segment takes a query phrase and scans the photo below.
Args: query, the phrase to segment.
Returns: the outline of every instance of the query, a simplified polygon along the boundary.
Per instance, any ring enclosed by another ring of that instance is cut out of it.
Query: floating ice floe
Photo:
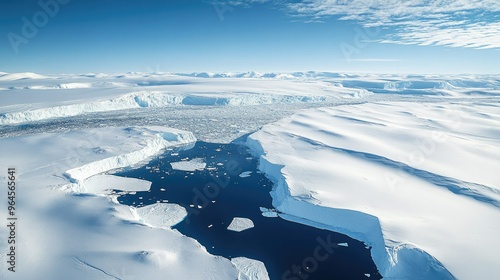
[[[245,218],[235,217],[227,228],[229,230],[239,232],[255,227],[253,221],[247,218]]]
[[[204,159],[200,158],[196,158],[189,161],[185,161],[175,162],[170,163],[172,167],[172,169],[176,170],[185,171],[191,171],[202,170],[206,167],[206,163]]]
[[[83,187],[82,192],[97,194],[109,194],[113,190],[120,190],[125,192],[140,191],[149,191],[151,184],[151,182],[144,180],[132,178],[128,178],[111,175],[95,175],[83,181],[81,185]]]
[[[242,172],[239,176],[239,177],[244,178],[250,177],[250,176],[252,172],[253,171],[244,171],[246,172]]]
[[[146,224],[154,227],[163,228],[170,227],[175,225],[182,221],[187,215],[186,209],[181,206],[176,204],[160,203],[156,203],[154,204],[142,207],[136,209],[136,211],[139,216],[141,221]]]
[[[278,217],[278,212],[274,209],[270,209],[263,207],[259,207],[261,212],[264,217]]]

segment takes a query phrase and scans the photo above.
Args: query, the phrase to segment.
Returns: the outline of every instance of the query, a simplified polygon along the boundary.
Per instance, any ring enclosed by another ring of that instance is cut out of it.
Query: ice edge
[[[395,242],[388,244],[384,238],[381,226],[377,217],[363,212],[346,209],[339,209],[321,206],[291,195],[285,178],[281,172],[283,165],[275,164],[267,160],[266,152],[258,140],[253,139],[251,135],[247,138],[245,145],[250,149],[251,154],[259,160],[259,170],[265,174],[274,184],[271,194],[274,207],[283,214],[279,215],[284,219],[341,233],[365,243],[371,247],[371,256],[380,274],[385,278],[399,279],[404,278],[412,279],[411,273],[406,268],[416,262],[430,266],[441,272],[438,276],[442,279],[456,279],[438,260],[424,251],[410,244],[403,244]]]

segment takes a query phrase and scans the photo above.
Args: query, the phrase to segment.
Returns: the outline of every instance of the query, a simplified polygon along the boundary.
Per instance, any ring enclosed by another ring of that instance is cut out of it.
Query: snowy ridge
[[[169,78],[182,77],[205,78],[232,79],[230,78],[243,79],[283,79],[306,80],[329,80],[348,81],[352,82],[357,81],[373,82],[382,81],[381,86],[393,84],[397,88],[432,88],[439,87],[445,82],[455,87],[498,88],[500,81],[498,75],[493,74],[489,75],[473,75],[465,74],[445,75],[423,74],[418,75],[412,74],[382,74],[360,73],[325,72],[317,71],[295,72],[261,72],[249,71],[247,72],[195,72],[191,73],[175,72],[146,72],[108,73],[69,74],[59,75],[43,75],[29,72],[19,73],[14,73],[0,72],[0,81],[14,81],[23,79],[28,80],[53,79],[63,79],[67,80],[83,78],[89,78],[92,80],[138,80],[145,85],[150,81],[152,85]]]
[[[320,80],[325,80],[338,81],[342,84],[347,87],[353,86],[369,88],[375,88],[396,91],[413,89],[417,90],[432,89],[452,89],[465,88],[500,89],[500,81],[497,75],[453,75],[449,76],[441,75],[416,75],[364,74],[321,72],[314,71],[302,72],[276,73],[268,72],[269,73],[249,71],[251,72],[235,73],[230,72],[216,73],[205,72],[185,73],[172,73],[181,76],[207,78],[242,78],[265,79]]]
[[[74,116],[87,113],[103,112],[144,107],[156,107],[172,105],[181,103],[182,97],[158,92],[153,93],[139,92],[125,95],[114,99],[98,101],[88,103],[76,104],[31,110],[20,112],[4,114],[0,116],[0,125],[6,125],[13,124],[36,121],[47,119]]]
[[[0,109],[0,125],[9,125],[49,119],[75,116],[83,114],[140,108],[189,105],[208,106],[237,106],[267,104],[334,101],[344,98],[364,98],[376,94],[460,97],[491,97],[500,96],[500,78],[494,75],[484,76],[460,75],[453,76],[425,75],[389,75],[351,74],[319,72],[267,73],[248,72],[244,73],[140,73],[106,74],[60,75],[45,76],[32,73],[6,73],[0,76],[0,93],[4,102]],[[45,90],[46,99],[41,99],[35,90]],[[26,98],[37,101],[25,102]]]
[[[51,84],[39,85],[35,84],[31,85],[27,85],[11,86],[8,88],[3,89],[6,90],[52,90],[85,89],[95,88],[118,87],[128,87],[133,86],[128,83],[110,82],[98,82],[94,83],[86,82],[69,82],[67,83]]]
[[[191,132],[185,132],[177,131],[177,133],[166,131],[161,133],[153,131],[146,131],[145,134],[154,134],[153,139],[146,140],[142,149],[125,154],[120,155],[107,158],[97,161],[66,171],[65,174],[71,181],[77,183],[95,175],[108,171],[125,167],[132,166],[160,153],[164,149],[172,146],[176,146],[184,144],[188,144],[196,141],[196,139]]]
[[[19,73],[9,73],[1,72],[0,75],[0,81],[12,81],[24,79],[46,79],[50,77],[38,74],[29,72]]]
[[[234,94],[228,94],[219,96],[194,94],[189,95],[160,92],[138,92],[128,94],[109,100],[96,101],[88,103],[75,104],[51,107],[11,113],[7,113],[0,115],[0,125],[9,125],[37,121],[48,119],[75,116],[87,113],[103,112],[148,107],[162,107],[178,105],[222,106],[226,105],[230,106],[251,105],[281,103],[310,102],[324,102],[328,98],[324,96],[297,96],[285,95],[279,96],[268,94],[246,94],[242,95]],[[361,95],[366,97],[366,92]]]

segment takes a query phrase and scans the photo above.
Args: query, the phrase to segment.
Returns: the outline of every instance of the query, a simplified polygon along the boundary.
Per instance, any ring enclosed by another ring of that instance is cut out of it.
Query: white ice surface
[[[264,217],[278,217],[278,213],[277,211],[273,209],[269,209],[264,207],[259,207],[261,212]]]
[[[89,177],[93,175],[129,164],[141,162],[161,152],[161,148],[195,141],[191,133],[155,127],[135,128],[108,128],[55,134],[44,134],[0,139],[0,167],[4,170],[13,166],[17,168],[17,177],[16,214],[19,218],[17,232],[17,273],[7,271],[6,259],[7,251],[6,239],[0,239],[0,260],[4,265],[0,265],[0,279],[228,279],[235,280],[239,274],[230,260],[211,255],[196,241],[166,227],[181,219],[182,210],[176,208],[171,219],[159,213],[166,209],[148,208],[136,211],[133,207],[118,204],[115,198],[101,194],[107,187],[143,190],[150,183],[104,176]],[[71,184],[63,174],[69,169],[76,170],[67,174],[75,182]],[[7,236],[7,227],[0,227],[0,236]],[[1,199],[0,208],[7,209],[6,199]],[[5,211],[0,211],[0,219],[6,220]],[[6,185],[6,178],[1,175],[0,184]],[[97,195],[82,194],[96,191]],[[152,226],[165,227],[160,229]]]
[[[268,280],[270,279],[267,272],[265,265],[260,261],[255,260],[243,257],[236,258],[231,258],[231,262],[235,265],[239,272],[238,276],[238,280]]]
[[[196,142],[196,140],[192,133],[160,127],[153,127],[149,129],[139,128],[125,131],[130,138],[136,137],[139,138],[144,138],[144,140],[134,144],[139,144],[142,148],[126,153],[122,153],[114,156],[110,156],[103,159],[94,161],[90,163],[65,171],[66,176],[76,182],[78,182],[94,175],[105,172],[109,170],[135,165],[157,154],[161,151],[168,147]]]
[[[24,79],[35,79],[33,80],[46,79],[50,77],[34,73],[29,72],[19,73],[8,73],[2,72],[0,75],[0,81],[12,81]]]
[[[500,260],[497,256],[500,246],[500,172],[500,106],[496,103],[480,103],[471,101],[463,104],[443,103],[396,103],[362,104],[303,111],[289,118],[266,126],[248,138],[247,144],[260,159],[260,169],[277,184],[272,192],[273,204],[286,218],[337,231],[363,241],[372,246],[372,256],[382,275],[389,279],[449,279],[454,276],[460,279],[495,279],[500,273]]]
[[[229,230],[239,232],[249,229],[254,227],[254,224],[252,220],[247,218],[235,217],[227,228]]]
[[[250,177],[252,173],[252,171],[246,171],[242,172],[239,176],[239,177],[244,178]]]
[[[118,190],[127,192],[136,191],[149,191],[151,184],[151,182],[144,180],[133,178],[128,178],[111,175],[95,175],[83,181],[81,185],[82,189],[79,191],[94,194],[110,194],[112,190]]]
[[[321,102],[342,99],[360,99],[377,93],[402,94],[460,97],[487,97],[500,95],[500,83],[496,76],[483,76],[463,75],[457,76],[364,75],[359,75],[317,72],[277,73],[222,73],[218,74],[202,73],[185,74],[153,73],[98,74],[45,76],[32,73],[7,73],[0,76],[0,125],[9,125],[49,119],[73,116],[90,113],[152,107],[167,107],[189,105],[208,106],[238,106],[285,103]]]
[[[170,164],[174,170],[187,171],[192,171],[201,170],[205,169],[206,165],[205,159],[201,158],[196,158],[188,161],[172,162]]]
[[[173,226],[181,222],[187,215],[186,209],[181,206],[176,204],[162,203],[157,203],[134,209],[139,217],[139,221],[143,222],[144,224],[159,228],[168,228]]]
[[[0,108],[0,125],[15,124],[48,119],[75,116],[87,113],[103,112],[138,108],[165,107],[190,105],[207,106],[232,106],[305,102],[320,102],[328,99],[332,100],[359,90],[339,88],[324,82],[311,83],[307,82],[279,80],[261,80],[228,78],[223,81],[219,80],[180,76],[167,74],[161,75],[137,74],[109,75],[74,75],[28,78],[18,79],[28,74],[7,74],[0,77],[0,97],[2,101]]]

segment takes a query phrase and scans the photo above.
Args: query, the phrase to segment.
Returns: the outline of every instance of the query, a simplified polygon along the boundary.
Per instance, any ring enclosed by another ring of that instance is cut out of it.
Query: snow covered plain
[[[274,206],[288,219],[307,223],[347,234],[372,246],[372,255],[382,275],[390,279],[493,279],[500,275],[500,262],[496,256],[500,247],[500,173],[500,105],[497,100],[490,103],[391,103],[366,104],[309,110],[266,126],[248,138],[247,143],[260,158],[260,168],[277,184],[272,193]]]
[[[262,263],[245,259],[231,261],[210,255],[199,243],[168,228],[183,217],[182,209],[136,209],[118,204],[108,190],[137,191],[149,188],[148,182],[98,175],[113,169],[141,164],[167,147],[194,142],[196,138],[214,142],[228,142],[259,129],[262,125],[284,119],[276,123],[267,125],[248,139],[247,144],[261,159],[260,169],[276,182],[272,200],[284,218],[345,233],[373,246],[372,255],[382,275],[399,279],[439,279],[456,277],[460,279],[490,279],[499,274],[500,264],[494,254],[500,249],[497,236],[500,229],[499,192],[500,124],[500,80],[498,76],[437,76],[357,75],[314,72],[280,73],[240,73],[147,74],[141,73],[44,76],[32,73],[0,73],[0,155],[2,168],[16,166],[19,173],[18,215],[20,219],[17,274],[12,274],[1,265],[0,279],[33,279],[61,277],[76,279],[138,278],[201,279],[252,279],[266,275]],[[1,261],[6,264],[6,239],[0,239]],[[168,215],[161,215],[163,210],[176,210]],[[6,210],[6,200],[1,200],[0,207]],[[0,228],[0,233],[6,237],[6,228]],[[289,117],[300,109],[309,109]]]

